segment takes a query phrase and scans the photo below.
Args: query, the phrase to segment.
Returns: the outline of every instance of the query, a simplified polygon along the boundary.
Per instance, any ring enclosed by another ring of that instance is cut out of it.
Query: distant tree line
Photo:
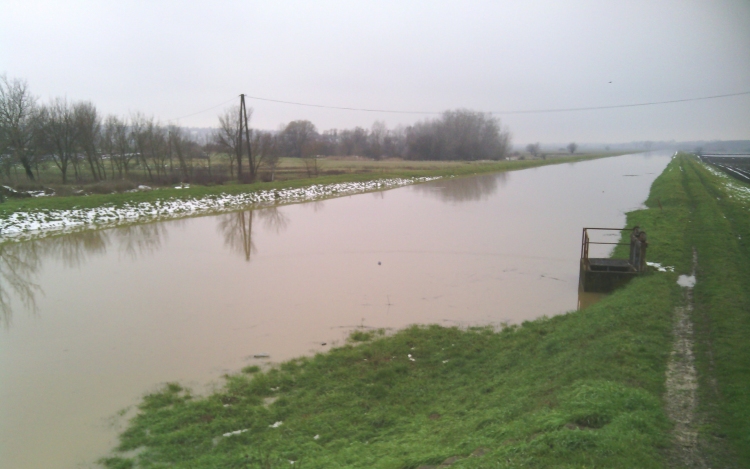
[[[62,184],[75,183],[126,180],[160,184],[180,182],[222,182],[228,179],[251,183],[259,177],[272,181],[281,156],[303,159],[308,176],[316,176],[319,170],[318,158],[322,156],[360,156],[374,159],[399,158],[414,160],[497,160],[506,158],[510,149],[510,133],[502,128],[499,120],[488,114],[466,110],[446,111],[437,118],[389,130],[383,122],[375,122],[370,129],[359,127],[341,130],[330,130],[320,133],[312,122],[305,120],[292,121],[275,131],[249,130],[243,138],[250,138],[250,149],[241,148],[239,106],[232,107],[218,117],[218,127],[210,138],[199,141],[181,127],[163,124],[140,113],[124,117],[114,115],[102,116],[91,102],[56,98],[41,104],[31,93],[25,81],[0,76],[0,174],[6,179],[37,181],[47,169],[56,169]],[[248,120],[252,115],[252,108],[248,108]]]

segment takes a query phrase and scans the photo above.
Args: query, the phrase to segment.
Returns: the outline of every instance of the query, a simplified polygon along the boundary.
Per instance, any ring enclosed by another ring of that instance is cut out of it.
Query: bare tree
[[[385,143],[389,133],[386,124],[381,121],[375,121],[373,124],[367,140],[368,145],[366,155],[376,160],[380,160],[383,156]]]
[[[131,117],[130,138],[133,143],[137,158],[144,167],[148,175],[149,180],[153,181],[153,175],[147,159],[147,153],[149,141],[149,127],[152,123],[152,119],[147,119],[144,115],[137,113]]]
[[[316,153],[316,146],[317,130],[312,122],[305,120],[297,120],[289,123],[280,134],[280,138],[283,143],[286,154],[292,157],[301,158],[304,163],[308,177],[317,176],[319,168]]]
[[[275,173],[279,159],[279,154],[278,141],[277,137],[270,132],[254,131],[252,143],[252,153],[254,157],[253,163],[255,167],[252,173],[257,174],[258,170],[261,166],[267,168],[270,172],[270,179],[272,182],[275,178]]]
[[[189,181],[189,170],[187,161],[189,154],[189,142],[184,136],[182,130],[178,127],[171,125],[168,130],[170,152],[176,155],[179,163],[181,176],[184,183],[185,182]]]
[[[56,98],[48,105],[42,107],[40,125],[44,148],[48,150],[54,162],[61,172],[63,185],[67,183],[67,173],[70,165],[76,156],[77,134],[78,127],[76,123],[74,108],[64,98]]]
[[[223,151],[228,155],[230,166],[230,177],[234,177],[233,169],[235,161],[237,162],[237,169],[238,177],[240,177],[242,172],[242,163],[241,158],[237,158],[238,147],[240,136],[240,122],[239,118],[240,106],[232,106],[219,116],[219,121],[220,125],[213,137],[214,143]]]
[[[315,139],[317,135],[317,131],[313,123],[307,120],[297,120],[289,123],[283,130],[280,136],[284,145],[286,154],[292,157],[303,158],[305,156],[305,150],[310,149],[310,142]]]
[[[78,102],[73,107],[74,116],[76,123],[77,129],[76,133],[79,147],[85,156],[94,180],[106,179],[106,174],[103,170],[98,151],[101,129],[101,121],[93,104],[89,102]]]
[[[576,143],[572,142],[566,146],[571,155],[575,153],[578,147]]]
[[[129,137],[127,123],[116,116],[110,114],[105,121],[102,136],[102,148],[109,159],[112,172],[112,179],[115,179],[115,169],[117,170],[118,176],[122,180],[129,172],[129,165],[133,155]]]
[[[409,127],[406,131],[406,154],[409,159],[455,160],[497,160],[506,158],[510,142],[510,135],[508,131],[501,128],[500,121],[489,114],[467,110],[446,111],[439,119],[421,122]]]
[[[34,180],[32,167],[36,153],[35,142],[35,130],[37,121],[36,98],[31,95],[26,82],[16,79],[10,80],[4,74],[0,79],[0,154],[8,152],[22,165],[28,179]]]
[[[528,144],[526,147],[527,152],[531,154],[533,157],[537,157],[539,155],[540,151],[540,146],[539,142],[534,144]]]
[[[167,170],[167,160],[169,159],[170,169],[172,165],[171,154],[169,151],[168,134],[166,129],[152,119],[149,119],[148,124],[146,128],[147,144],[146,148],[149,156],[152,162],[152,166],[156,173],[157,177],[162,180],[166,180]]]

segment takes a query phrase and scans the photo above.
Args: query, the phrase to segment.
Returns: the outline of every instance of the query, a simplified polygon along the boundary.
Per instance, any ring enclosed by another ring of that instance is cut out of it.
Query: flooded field
[[[585,226],[623,227],[626,211],[637,208],[646,198],[650,185],[670,160],[668,154],[633,155],[504,173],[440,181],[323,201],[92,232],[0,247],[2,302],[0,337],[0,468],[89,467],[116,444],[116,435],[141,395],[168,381],[179,381],[201,392],[221,383],[221,376],[251,364],[266,364],[326,350],[341,343],[355,327],[397,329],[410,324],[474,325],[510,323],[567,312],[597,299],[577,295],[581,228]]]

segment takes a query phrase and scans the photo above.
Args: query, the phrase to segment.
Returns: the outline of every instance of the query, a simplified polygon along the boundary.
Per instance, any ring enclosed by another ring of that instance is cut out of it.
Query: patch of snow
[[[663,266],[659,263],[655,262],[646,262],[647,265],[656,268],[658,271],[663,272],[674,272],[674,267],[672,266]]]
[[[231,436],[240,434],[248,431],[248,429],[243,429],[241,430],[237,430],[232,432],[224,433],[223,436],[225,437],[229,437]]]
[[[271,428],[277,428],[283,424],[283,422],[282,421],[278,421],[273,424],[268,426]]]
[[[696,283],[696,279],[694,275],[689,276],[685,275],[680,275],[678,278],[677,282],[680,286],[688,288],[692,288],[694,287]]]
[[[439,179],[439,177],[422,177],[420,178],[392,178],[361,182],[322,184],[315,184],[308,187],[265,190],[236,194],[222,194],[210,195],[199,198],[174,198],[162,199],[151,202],[126,203],[118,207],[110,205],[87,209],[51,210],[45,209],[28,212],[16,212],[0,220],[0,240],[22,241],[44,237],[51,234],[61,234],[94,228],[101,229],[125,225],[232,211],[249,208],[259,208],[273,205],[304,202],[392,188]]]

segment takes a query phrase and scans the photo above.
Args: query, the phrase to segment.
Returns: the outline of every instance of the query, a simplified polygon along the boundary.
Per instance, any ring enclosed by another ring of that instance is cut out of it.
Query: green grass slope
[[[648,230],[651,243],[649,258],[676,267],[676,273],[655,273],[638,279],[588,309],[496,330],[481,328],[466,330],[430,326],[409,328],[390,336],[361,332],[354,333],[350,344],[327,353],[286,362],[264,373],[252,368],[229,378],[223,390],[206,397],[195,397],[175,383],[143,399],[139,412],[122,435],[119,450],[104,461],[108,467],[287,467],[324,468],[349,467],[410,468],[438,465],[452,457],[456,468],[499,467],[575,468],[582,467],[665,467],[671,425],[663,410],[665,368],[672,345],[672,309],[682,302],[682,290],[674,283],[678,274],[691,271],[691,247],[686,235],[691,213],[678,157],[655,182],[646,209],[629,214],[629,224],[639,223]]]

